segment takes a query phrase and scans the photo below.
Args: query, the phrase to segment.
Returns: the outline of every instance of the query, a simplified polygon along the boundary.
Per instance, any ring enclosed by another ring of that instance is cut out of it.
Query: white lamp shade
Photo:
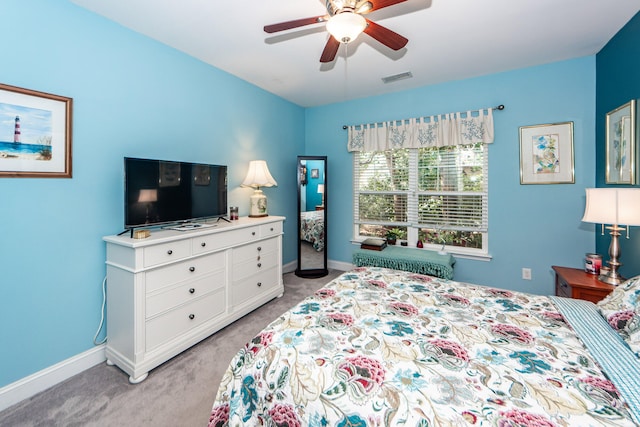
[[[636,226],[640,225],[640,188],[590,188],[586,190],[586,202],[585,211],[582,221],[593,223]]]
[[[624,188],[617,190],[618,194],[618,220],[620,224],[634,226],[640,226],[640,188]]]
[[[277,183],[270,173],[265,160],[255,160],[250,162],[246,178],[241,185],[245,187],[251,187],[256,188],[277,186]]]
[[[359,34],[363,32],[367,25],[365,18],[358,14],[353,12],[342,12],[331,17],[327,23],[326,26],[327,31],[338,41],[344,43],[348,43],[356,39]]]

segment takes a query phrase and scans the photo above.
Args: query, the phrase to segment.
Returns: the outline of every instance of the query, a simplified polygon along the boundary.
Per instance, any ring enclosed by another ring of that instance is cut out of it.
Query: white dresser
[[[262,218],[243,217],[233,222],[218,221],[214,226],[186,231],[166,230],[152,230],[151,236],[145,239],[132,239],[129,234],[105,237],[107,254],[107,363],[116,365],[130,375],[129,382],[136,383],[143,381],[150,370],[284,292],[282,277],[282,234],[284,217],[269,216]]]

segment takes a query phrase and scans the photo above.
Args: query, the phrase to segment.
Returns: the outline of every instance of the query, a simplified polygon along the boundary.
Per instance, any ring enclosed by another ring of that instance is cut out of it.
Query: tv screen
[[[134,158],[125,158],[125,228],[131,228],[170,223],[177,223],[223,216],[227,214],[227,166]]]

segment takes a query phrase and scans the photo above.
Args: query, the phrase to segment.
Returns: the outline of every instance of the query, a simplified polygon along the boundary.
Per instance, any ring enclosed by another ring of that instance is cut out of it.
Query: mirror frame
[[[297,268],[295,271],[295,276],[306,278],[318,278],[328,275],[327,260],[327,251],[328,247],[327,230],[328,185],[327,172],[327,156],[298,156],[296,164],[297,186],[297,222],[298,226],[297,231],[298,236],[297,241],[298,248],[297,249]],[[300,212],[301,204],[301,192],[303,181],[307,178],[301,173],[302,161],[324,161],[324,235],[323,268],[303,269],[301,252],[301,226],[302,224]]]

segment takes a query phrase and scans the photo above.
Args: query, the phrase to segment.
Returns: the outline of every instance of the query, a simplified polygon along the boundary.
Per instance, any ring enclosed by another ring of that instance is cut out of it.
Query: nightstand
[[[569,298],[581,299],[597,303],[609,294],[615,287],[598,280],[598,275],[588,273],[581,269],[571,268],[566,267],[552,266],[556,274],[556,295]]]

